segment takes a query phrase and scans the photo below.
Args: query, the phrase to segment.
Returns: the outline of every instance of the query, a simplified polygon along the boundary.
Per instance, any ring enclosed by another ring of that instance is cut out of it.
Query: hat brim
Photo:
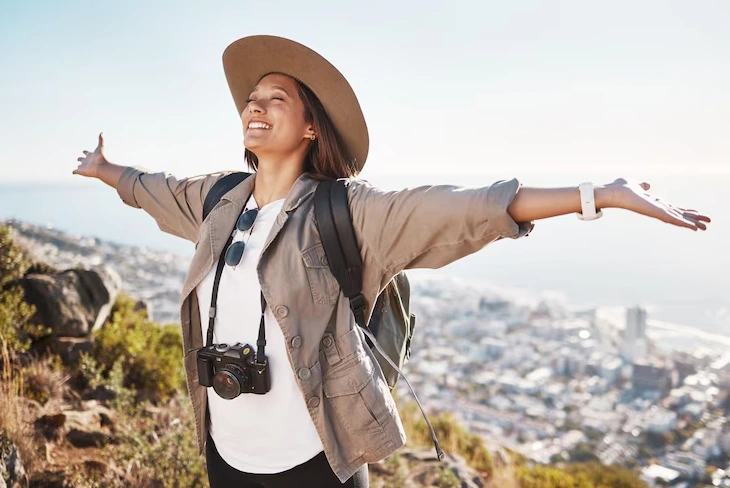
[[[351,86],[342,74],[326,59],[308,47],[291,40],[275,36],[257,35],[242,38],[230,44],[223,53],[223,65],[226,78],[239,116],[246,106],[248,97],[262,77],[271,73],[280,73],[288,75],[302,82],[318,97],[347,151],[347,156],[354,159],[358,169],[362,170],[368,154],[369,138],[367,126],[358,100]]]

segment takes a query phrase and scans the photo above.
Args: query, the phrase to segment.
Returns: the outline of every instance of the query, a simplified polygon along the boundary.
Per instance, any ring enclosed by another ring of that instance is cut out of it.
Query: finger
[[[711,222],[711,220],[708,216],[702,215],[698,213],[689,212],[685,212],[684,215],[685,217],[690,218],[694,220],[701,221],[709,223]]]
[[[697,225],[690,220],[683,217],[680,213],[673,209],[670,209],[666,214],[666,222],[675,225],[682,227],[688,228],[692,230],[697,230]]]
[[[88,155],[89,153],[89,151],[85,150],[81,151],[85,154],[83,155]]]
[[[82,161],[86,158],[82,157],[80,157],[76,159],[78,160],[76,161],[82,162],[84,162]]]
[[[686,219],[690,221],[698,228],[703,231],[707,229],[707,226],[701,221],[691,216],[685,216],[685,220]]]
[[[688,214],[694,219],[710,223],[711,221],[710,217],[707,216],[699,213],[697,210],[680,208],[679,210]]]
[[[649,183],[645,182],[640,183],[640,185],[644,191],[648,191],[650,188],[651,187]]]
[[[101,147],[105,146],[104,145],[104,139],[103,132],[100,132],[99,136],[99,140],[98,145]]]

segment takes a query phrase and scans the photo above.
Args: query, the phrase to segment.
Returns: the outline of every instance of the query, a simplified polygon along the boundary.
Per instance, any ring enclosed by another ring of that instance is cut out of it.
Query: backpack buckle
[[[355,311],[363,311],[366,306],[366,302],[364,297],[362,293],[360,293],[350,298],[351,308]]]

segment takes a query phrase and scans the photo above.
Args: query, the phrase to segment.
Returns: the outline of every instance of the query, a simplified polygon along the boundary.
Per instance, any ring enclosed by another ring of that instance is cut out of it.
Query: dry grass
[[[69,373],[63,370],[60,360],[57,356],[50,356],[50,357],[34,360],[24,368],[23,374],[24,380],[24,388],[23,393],[26,397],[36,401],[50,409],[54,407],[60,407],[63,401],[64,391],[71,376]]]
[[[40,460],[37,448],[34,439],[34,430],[33,423],[36,413],[29,405],[28,400],[23,397],[24,381],[22,370],[14,370],[10,365],[9,359],[4,353],[2,378],[0,382],[0,432],[16,444],[26,471],[30,472]]]

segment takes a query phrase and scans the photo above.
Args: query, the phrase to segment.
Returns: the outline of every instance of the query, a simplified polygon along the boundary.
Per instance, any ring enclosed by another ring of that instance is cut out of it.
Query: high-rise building
[[[620,349],[622,357],[628,361],[632,361],[645,357],[647,353],[646,323],[647,315],[646,310],[641,307],[633,307],[626,310],[626,327],[624,331],[622,344]]]

